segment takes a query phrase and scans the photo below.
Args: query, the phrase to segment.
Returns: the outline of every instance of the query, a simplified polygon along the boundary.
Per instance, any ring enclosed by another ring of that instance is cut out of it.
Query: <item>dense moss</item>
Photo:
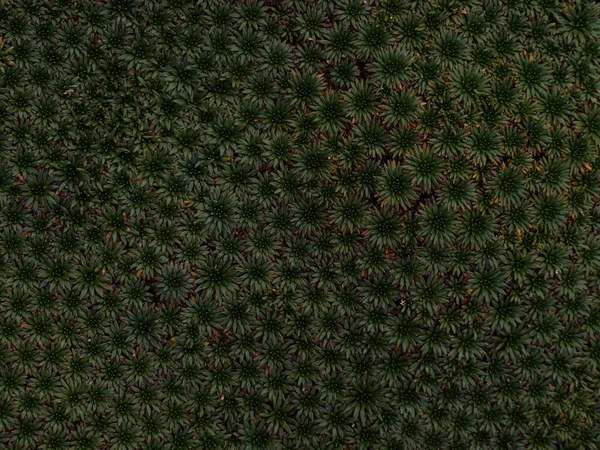
[[[308,0],[107,0],[21,0],[0,4],[0,447],[6,450],[264,448],[335,449],[484,449],[488,448],[595,449],[600,441],[600,308],[599,109],[600,10],[594,2],[541,0]]]

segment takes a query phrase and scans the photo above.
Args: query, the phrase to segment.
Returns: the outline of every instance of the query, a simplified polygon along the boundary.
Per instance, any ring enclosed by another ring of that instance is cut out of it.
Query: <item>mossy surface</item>
[[[600,84],[600,9],[594,2],[541,0],[331,0],[305,1],[11,0],[0,3],[0,448],[9,450],[264,449],[596,449],[600,441],[600,177]]]

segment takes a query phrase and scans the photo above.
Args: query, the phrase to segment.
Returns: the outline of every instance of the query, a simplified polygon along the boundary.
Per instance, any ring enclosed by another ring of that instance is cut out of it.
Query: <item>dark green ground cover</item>
[[[594,2],[541,0],[463,1],[354,0],[282,1],[50,1],[24,0],[0,2],[0,361],[0,449],[8,449],[352,449],[596,449],[600,440],[600,206],[599,8]]]

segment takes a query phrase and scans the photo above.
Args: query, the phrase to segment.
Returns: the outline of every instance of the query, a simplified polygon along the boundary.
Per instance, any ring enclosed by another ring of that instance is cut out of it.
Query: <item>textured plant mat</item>
[[[298,1],[6,0],[0,4],[0,446],[6,450],[386,449],[597,449],[600,441],[600,207],[599,150],[600,136],[600,8],[594,1],[514,0],[471,1],[345,0]]]

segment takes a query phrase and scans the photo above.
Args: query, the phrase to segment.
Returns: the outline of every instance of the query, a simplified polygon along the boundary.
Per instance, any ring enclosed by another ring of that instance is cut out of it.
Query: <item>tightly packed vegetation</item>
[[[600,19],[597,4],[583,0],[201,0],[15,0],[0,3],[0,448],[9,450],[260,449],[597,449],[600,442],[600,156]]]

